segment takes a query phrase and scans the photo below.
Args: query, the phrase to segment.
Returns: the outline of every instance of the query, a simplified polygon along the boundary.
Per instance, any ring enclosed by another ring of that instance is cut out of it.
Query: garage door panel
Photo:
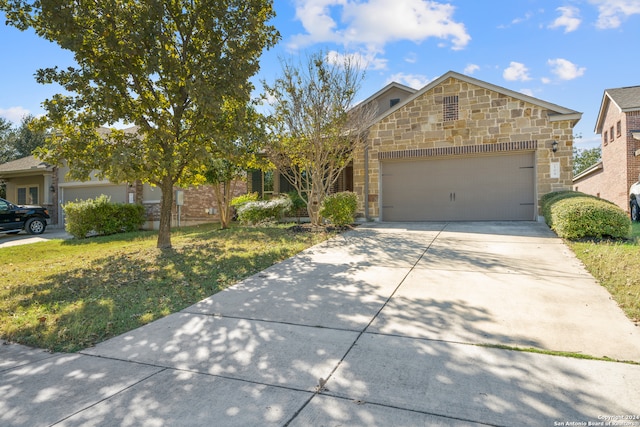
[[[93,199],[103,194],[108,196],[111,198],[111,202],[118,203],[127,203],[127,189],[126,185],[104,185],[102,186],[70,187],[63,189],[63,202],[65,203],[71,201]]]
[[[524,220],[532,220],[534,216],[534,153],[522,153],[515,155],[491,156],[386,162],[382,163],[382,219],[387,221]]]

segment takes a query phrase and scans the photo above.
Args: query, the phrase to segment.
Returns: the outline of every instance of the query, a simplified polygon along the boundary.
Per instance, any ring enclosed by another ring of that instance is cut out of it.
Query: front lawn
[[[610,242],[606,241],[592,242],[579,241],[575,242],[567,242],[577,256],[585,265],[589,271],[609,292],[630,319],[640,325],[640,223],[633,223],[632,238],[626,242]]]
[[[77,351],[180,310],[327,238],[324,233],[293,233],[284,226],[258,228],[234,227],[228,230],[219,230],[217,223],[203,226],[181,228],[172,233],[173,250],[165,251],[156,249],[157,232],[137,232],[82,240],[52,241],[0,249],[3,271],[3,283],[0,287],[0,339],[58,351]]]

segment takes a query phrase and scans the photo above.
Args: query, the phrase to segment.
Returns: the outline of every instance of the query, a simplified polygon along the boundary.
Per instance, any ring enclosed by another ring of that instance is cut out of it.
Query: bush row
[[[276,221],[287,213],[294,213],[299,209],[304,206],[304,200],[295,193],[286,194],[269,200],[258,200],[257,192],[240,196],[233,199],[231,205],[236,209],[238,220],[243,223],[253,225],[272,221]],[[342,192],[329,195],[324,199],[320,212],[320,215],[336,226],[344,226],[353,223],[357,209],[358,201],[357,195],[352,192]]]
[[[136,231],[145,223],[144,210],[143,205],[135,204],[111,203],[109,197],[105,195],[101,195],[95,199],[91,199],[82,201],[68,202],[63,207],[66,219],[65,230],[75,237],[81,239],[91,235],[108,235],[123,232]]]
[[[616,205],[608,201],[579,192],[568,191],[550,193],[542,197],[541,202],[542,212],[546,222],[560,237],[569,239],[590,238],[628,238],[631,230],[631,223],[626,213]]]
[[[333,194],[327,196],[323,201],[320,212],[321,216],[327,219],[333,224],[340,227],[352,224],[354,221],[358,205],[358,199],[356,193],[350,192],[342,192]]]
[[[284,213],[292,208],[293,204],[291,200],[288,196],[285,195],[268,200],[247,201],[247,202],[237,205],[236,203],[238,220],[243,223],[254,225],[276,220],[281,217]]]

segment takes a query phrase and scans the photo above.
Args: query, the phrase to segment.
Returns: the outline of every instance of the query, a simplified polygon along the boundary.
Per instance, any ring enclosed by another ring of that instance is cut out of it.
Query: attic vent
[[[395,105],[399,104],[400,100],[399,98],[395,98],[390,100],[390,108],[395,106]]]
[[[447,96],[443,97],[443,121],[449,121],[458,120],[458,95],[454,96]]]

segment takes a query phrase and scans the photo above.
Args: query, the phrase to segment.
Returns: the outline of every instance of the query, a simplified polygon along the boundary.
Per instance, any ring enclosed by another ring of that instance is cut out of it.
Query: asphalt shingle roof
[[[0,164],[0,172],[10,172],[23,171],[35,169],[45,169],[50,166],[37,159],[33,156],[29,156],[22,158],[2,164]]]
[[[631,110],[640,109],[640,86],[634,86],[630,87],[624,87],[620,88],[608,89],[606,91],[616,104],[623,110]]]

